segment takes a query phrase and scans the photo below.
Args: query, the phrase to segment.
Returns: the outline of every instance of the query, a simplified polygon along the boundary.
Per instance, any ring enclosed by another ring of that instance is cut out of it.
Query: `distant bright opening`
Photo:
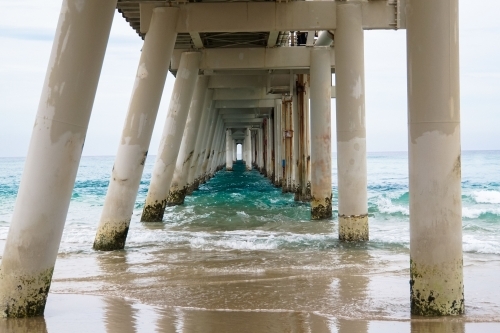
[[[237,144],[237,160],[241,160],[242,158],[242,144]]]

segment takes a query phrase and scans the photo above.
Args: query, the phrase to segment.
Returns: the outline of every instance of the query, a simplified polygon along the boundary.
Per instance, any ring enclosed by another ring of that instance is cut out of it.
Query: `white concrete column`
[[[208,139],[207,144],[205,151],[205,156],[203,160],[201,165],[199,174],[200,174],[198,183],[202,183],[206,181],[207,175],[207,171],[208,171],[213,152],[213,145],[215,137],[218,129],[219,121],[220,116],[217,110],[214,110],[210,127]]]
[[[257,155],[256,151],[257,149],[256,136],[256,132],[255,130],[251,130],[251,148],[252,162],[252,166],[256,165],[257,161]]]
[[[218,115],[213,138],[212,145],[209,150],[209,157],[205,172],[204,181],[206,181],[212,177],[212,171],[214,163],[214,159],[216,154],[216,149],[218,145],[218,143],[221,127],[221,115]]]
[[[287,128],[290,125],[289,118],[291,112],[290,108],[291,102],[282,101],[281,124],[281,142],[282,146],[281,153],[281,159],[283,164],[284,160],[284,166],[282,165],[282,184],[281,182],[282,192],[284,193],[288,192],[290,182],[290,178],[291,156],[291,138],[286,138],[286,132],[291,129]]]
[[[226,171],[232,171],[233,169],[233,153],[234,147],[233,149],[234,144],[234,140],[232,138],[232,130],[227,128],[226,133]]]
[[[175,30],[178,12],[178,8],[170,7],[159,7],[154,10],[149,30],[145,38],[128,112],[114,164],[102,213],[97,230],[93,246],[94,250],[115,250],[124,248],[125,243],[145,162],[147,155],[156,118],[177,34]]]
[[[304,201],[310,201],[310,184],[308,176],[308,172],[310,159],[309,150],[309,120],[308,122],[309,114],[309,82],[308,75],[298,75],[297,99],[300,126],[299,127],[300,138],[299,151],[300,183],[300,191],[299,200]]]
[[[310,113],[311,115],[310,108],[310,75],[308,75],[307,78],[306,93],[308,100],[306,103],[307,107],[305,114],[305,126],[306,158],[306,175],[307,179],[306,190],[306,201],[312,201],[311,188],[311,181],[312,177],[311,166],[311,123],[310,118],[311,120]]]
[[[213,107],[213,103],[211,103],[209,112],[204,133],[204,136],[202,142],[202,149],[200,153],[198,163],[196,166],[196,170],[194,174],[194,181],[192,186],[194,190],[196,187],[197,189],[203,177],[203,167],[207,162],[207,155],[210,149],[211,141],[213,137],[213,133],[215,121],[213,120],[216,118],[217,110]]]
[[[198,75],[200,59],[200,52],[186,52],[182,54],[172,93],[166,120],[157,156],[151,178],[151,181],[143,211],[141,218],[141,222],[158,222],[162,221],[172,178],[186,122]]]
[[[205,101],[205,95],[207,91],[208,81],[209,80],[208,76],[200,75],[197,80],[196,86],[191,103],[186,125],[183,132],[183,136],[177,159],[175,168],[167,200],[167,205],[171,206],[183,204],[186,195],[188,178],[190,168],[194,153],[196,138],[199,132],[202,113]]]
[[[91,113],[116,4],[116,0],[83,2],[63,1],[54,40],[27,156],[0,268],[0,314],[5,317],[27,317],[43,315],[56,259]]]
[[[258,164],[259,170],[262,174],[264,171],[264,142],[263,133],[264,129],[263,128],[259,128],[258,131]]]
[[[362,24],[362,9],[360,3],[345,3],[337,6],[337,27],[335,35],[336,63],[336,81],[337,93],[336,102],[338,193],[339,239],[347,241],[366,241],[369,237],[367,197],[366,139],[365,114],[364,51],[364,40]]]
[[[407,4],[408,107],[409,131],[410,257],[411,314],[429,316],[441,315],[456,315],[464,313],[462,236],[460,117],[458,0],[433,1],[429,0],[410,0]]]
[[[202,154],[204,157],[205,150],[205,146],[211,119],[214,109],[212,108],[213,100],[213,89],[207,89],[205,95],[205,99],[199,127],[199,131],[196,135],[196,140],[194,156],[191,163],[188,176],[187,185],[187,194],[192,193],[196,185],[196,180],[198,176],[196,173],[197,172],[202,159]]]
[[[266,149],[266,174],[267,178],[272,179],[273,169],[272,159],[273,143],[273,122],[271,117],[267,118],[267,124],[266,128],[267,132]]]
[[[300,184],[300,180],[299,157],[300,159],[299,150],[300,136],[299,134],[300,130],[298,105],[296,75],[293,75],[293,80],[292,111],[292,116],[291,114],[292,122],[292,162],[292,173],[291,177],[292,181],[291,188],[291,192],[295,193],[295,200],[299,200]]]
[[[252,165],[251,164],[252,160],[251,155],[251,133],[250,128],[246,128],[245,131],[245,138],[244,145],[246,169],[248,171],[252,169]]]
[[[277,187],[281,186],[282,182],[282,152],[281,154],[282,146],[282,139],[281,116],[281,100],[276,99],[275,102],[274,114],[275,130],[274,136],[275,144],[275,178],[274,183]]]
[[[226,142],[225,135],[226,137],[226,132],[224,129],[224,122],[220,133],[221,137],[220,137],[218,153],[218,157],[215,172],[217,172],[224,168],[226,159]]]
[[[236,140],[234,139],[232,139],[232,143],[233,155],[232,154],[233,158],[233,162],[236,162],[237,160],[237,147]]]
[[[217,120],[217,124],[216,129],[214,135],[213,145],[212,145],[210,157],[208,167],[207,165],[206,178],[207,180],[213,177],[217,164],[218,151],[220,143],[222,139],[223,134],[225,134],[223,130],[223,122],[222,115],[219,115]]]
[[[328,47],[316,47],[311,50],[310,87],[310,103],[311,113],[310,117],[311,133],[311,165],[312,169],[311,184],[311,219],[322,219],[331,217],[332,213],[331,197],[332,199],[331,165],[331,67]]]

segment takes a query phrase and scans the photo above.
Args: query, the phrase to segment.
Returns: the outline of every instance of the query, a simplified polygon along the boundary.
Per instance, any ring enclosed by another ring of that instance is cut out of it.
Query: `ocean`
[[[170,319],[162,322],[179,323],[179,315],[183,318],[184,332],[195,332],[198,324],[218,326],[226,313],[234,313],[242,322],[231,322],[259,331],[258,325],[282,323],[270,331],[281,332],[286,327],[306,327],[313,332],[359,332],[399,331],[428,332],[417,322],[426,320],[411,317],[409,303],[409,206],[407,153],[403,152],[368,153],[368,196],[370,241],[366,243],[343,243],[338,241],[336,162],[334,158],[332,179],[334,219],[322,221],[310,221],[309,204],[294,201],[292,194],[284,194],[257,171],[245,172],[242,162],[236,164],[233,172],[222,171],[187,198],[183,206],[167,207],[163,223],[140,223],[140,218],[154,162],[153,155],[147,159],[124,251],[98,252],[91,249],[103,204],[114,157],[83,157],[80,164],[55,269],[47,311],[53,311],[62,295],[96,295],[133,304],[130,308],[152,307],[141,312],[162,313]],[[500,269],[500,151],[463,151],[462,159],[463,244],[466,314],[446,324],[459,326],[457,332],[474,332],[480,322],[494,326],[481,326],[481,332],[498,331],[500,327],[500,289],[497,282]],[[24,164],[24,158],[0,158],[0,256],[3,250]],[[136,320],[132,327],[138,327],[150,320]],[[169,331],[156,324],[151,324],[156,331]],[[104,323],[103,332],[111,332]],[[261,314],[251,319],[256,312]]]

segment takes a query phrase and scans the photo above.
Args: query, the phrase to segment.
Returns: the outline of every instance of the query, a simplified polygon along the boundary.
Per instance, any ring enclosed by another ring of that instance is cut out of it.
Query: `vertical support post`
[[[198,76],[198,77],[186,124],[184,129],[181,144],[177,158],[174,172],[167,200],[167,205],[171,206],[183,204],[187,190],[187,184],[189,172],[195,148],[196,138],[199,132],[200,122],[205,100],[205,95],[207,91],[208,81],[208,77],[203,75]]]
[[[337,5],[337,28],[335,34],[336,56],[336,76],[337,96],[336,100],[337,130],[338,196],[339,234],[339,239],[347,241],[365,241],[369,239],[367,196],[366,140],[365,113],[364,52],[364,38],[362,24],[362,8],[360,3],[346,3]]]
[[[0,268],[0,314],[5,317],[29,317],[43,315],[56,259],[85,138],[113,18],[116,0],[83,2],[63,1],[50,58],[23,173]]]
[[[292,92],[293,90],[292,99],[291,109],[292,135],[292,157],[291,161],[292,165],[292,181],[291,192],[295,193],[295,200],[299,199],[300,182],[299,155],[299,144],[300,140],[299,131],[299,113],[298,109],[297,86],[297,75],[292,75]]]
[[[207,142],[205,156],[200,169],[199,183],[204,183],[208,177],[207,173],[209,170],[209,163],[210,163],[213,150],[213,146],[218,128],[220,116],[216,108],[213,113],[211,124],[209,132],[209,139]]]
[[[141,218],[141,222],[158,222],[162,221],[177,158],[179,151],[184,130],[199,71],[200,56],[200,52],[186,52],[182,54],[179,67],[170,101],[169,108],[157,156],[152,174],[151,181],[143,211]]]
[[[198,188],[199,184],[201,183],[203,179],[204,167],[207,162],[207,154],[209,154],[211,142],[212,142],[215,123],[215,120],[217,116],[217,110],[213,107],[212,103],[210,108],[209,113],[205,130],[205,136],[203,139],[203,147],[199,157],[198,165],[196,167],[195,175],[194,180],[193,189]]]
[[[226,171],[232,171],[233,169],[233,146],[232,131],[229,127],[226,131]]]
[[[306,145],[305,149],[306,153],[306,175],[307,179],[306,190],[306,201],[311,201],[312,196],[311,195],[311,181],[312,177],[311,166],[311,133],[310,110],[310,75],[307,75],[307,85],[305,86],[307,98],[305,103],[307,107],[304,112],[305,112],[305,141]]]
[[[154,10],[149,30],[145,38],[131,99],[111,177],[103,209],[97,230],[93,246],[94,250],[116,250],[124,248],[127,235],[144,167],[158,110],[177,34],[175,30],[178,12],[178,8],[168,7],[159,7]]]
[[[286,137],[286,133],[288,129],[289,122],[288,118],[289,112],[289,108],[290,104],[282,100],[281,108],[281,142],[282,148],[281,152],[282,168],[282,181],[281,185],[282,189],[282,193],[288,192],[289,178],[289,174],[290,162],[288,156],[290,152],[290,145],[289,147],[290,140]]]
[[[273,130],[274,126],[272,117],[270,115],[267,121],[267,140],[266,145],[267,143],[266,154],[267,154],[266,158],[266,162],[267,178],[272,180],[272,176],[274,172],[273,167],[272,157],[274,144],[273,141]]]
[[[220,114],[218,117],[215,135],[214,134],[214,139],[211,151],[211,155],[208,166],[207,167],[207,173],[206,178],[207,180],[213,177],[215,170],[217,166],[217,159],[220,142],[224,132],[222,131],[223,127],[223,122],[222,117]]]
[[[259,172],[264,174],[264,130],[262,127],[258,129],[258,153],[259,151],[258,160]]]
[[[310,102],[311,112],[311,163],[312,167],[311,186],[311,218],[315,220],[320,219],[328,218],[332,216],[332,210],[331,153],[331,67],[328,47],[316,47],[311,50],[311,66],[310,70],[311,82],[311,98]]]
[[[308,201],[307,188],[308,184],[307,169],[308,159],[309,157],[307,136],[309,132],[307,128],[307,117],[309,109],[309,103],[307,75],[303,74],[298,75],[297,88],[297,99],[299,122],[299,179],[298,200],[304,201]]]
[[[252,158],[251,157],[251,133],[250,128],[246,128],[245,131],[244,148],[245,156],[246,170],[248,171],[252,169],[251,162]]]
[[[274,144],[275,142],[274,159],[275,163],[274,164],[275,174],[274,181],[274,185],[278,187],[281,186],[282,163],[281,156],[281,100],[277,99],[275,100],[274,115],[274,120],[275,124],[274,129]]]
[[[202,113],[199,127],[200,129],[196,136],[196,140],[194,157],[192,161],[190,166],[187,184],[187,194],[191,194],[196,186],[196,181],[198,176],[196,173],[202,159],[202,154],[204,157],[205,149],[205,144],[213,111],[212,105],[213,101],[213,89],[207,89],[205,94],[205,98]]]
[[[232,139],[232,149],[233,163],[237,161],[237,144],[235,139]]]
[[[458,0],[448,0],[436,2],[431,0],[410,0],[407,5],[408,108],[409,130],[410,258],[411,314],[429,316],[441,315],[456,315],[464,313],[462,237],[460,116]]]

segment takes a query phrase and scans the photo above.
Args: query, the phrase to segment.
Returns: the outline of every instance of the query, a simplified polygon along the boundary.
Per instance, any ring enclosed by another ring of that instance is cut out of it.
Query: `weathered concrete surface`
[[[339,215],[339,239],[343,241],[369,241],[368,215],[366,213],[365,215],[351,216]]]
[[[84,2],[63,1],[38,109],[23,173],[0,268],[0,314],[7,317],[20,317],[37,316],[43,314],[70,201],[96,91],[117,0]]]
[[[312,170],[311,183],[311,219],[319,219],[330,218],[332,215],[332,209],[331,200],[332,196],[331,165],[331,83],[330,60],[328,56],[329,48],[325,47],[319,47],[311,49],[310,90],[310,95],[311,153],[311,166]]]
[[[127,235],[129,229],[130,219],[126,220],[116,219],[118,220],[107,219],[106,222],[99,225],[93,245],[93,249],[97,250],[106,251],[110,251],[114,250],[123,249],[125,245]]]
[[[163,90],[168,71],[170,60],[177,34],[175,30],[178,8],[161,7],[154,10],[152,21],[143,46],[130,103],[111,177],[102,213],[97,230],[93,248],[97,250],[116,250],[124,248],[125,242],[139,187]]]
[[[464,313],[462,246],[461,163],[460,130],[459,50],[458,23],[458,0],[446,0],[437,2],[430,0],[410,0],[407,4],[407,30],[409,147],[410,231],[410,256],[411,314],[428,316],[443,315],[458,315]]]
[[[177,158],[174,172],[170,187],[169,194],[167,198],[167,205],[171,206],[176,205],[184,204],[184,199],[188,185],[188,177],[194,153],[196,141],[196,138],[199,132],[203,109],[205,105],[205,96],[207,91],[208,81],[208,76],[199,75],[197,80],[195,90],[191,101],[190,108]]]
[[[227,128],[226,133],[226,171],[232,171],[233,169],[233,147],[232,130]]]
[[[187,192],[187,188],[182,188],[180,189],[176,186],[175,188],[171,188],[168,196],[166,205],[169,206],[173,206],[180,205],[184,204],[185,197]]]
[[[205,99],[200,126],[202,129],[197,137],[195,153],[195,158],[192,163],[189,174],[188,181],[188,187],[187,194],[191,193],[194,189],[198,188],[201,168],[205,159],[208,142],[207,138],[209,138],[211,134],[210,132],[215,110],[213,106],[213,89],[208,89],[205,95]]]
[[[314,198],[316,197],[312,196],[311,201],[311,218],[314,220],[318,220],[332,217],[332,197],[318,198]]]
[[[157,156],[152,174],[151,181],[141,219],[144,222],[160,222],[162,220],[170,186],[174,171],[191,102],[198,76],[200,57],[199,52],[186,52],[182,54],[181,65],[177,74],[170,102],[167,116]]]
[[[221,116],[216,109],[213,114],[211,123],[209,131],[209,135],[205,152],[205,156],[200,167],[198,179],[199,179],[199,183],[203,183],[206,181],[209,170],[211,160],[213,156],[214,151],[213,151],[217,134],[220,129],[221,123]]]
[[[246,166],[246,170],[248,171],[252,170],[251,159],[252,161],[251,152],[251,133],[250,128],[246,128],[245,130],[244,149],[244,161]]]
[[[366,162],[365,92],[364,73],[364,39],[362,23],[362,9],[360,3],[351,3],[347,2],[337,5],[337,29],[335,33],[336,64],[336,81],[337,93],[336,102],[337,146],[338,202],[339,226],[339,239],[351,241],[363,241],[368,239],[367,173]]]

